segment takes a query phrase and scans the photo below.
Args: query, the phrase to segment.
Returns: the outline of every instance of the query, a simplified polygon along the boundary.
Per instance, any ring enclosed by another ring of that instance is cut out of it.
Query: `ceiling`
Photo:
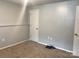
[[[64,1],[69,1],[67,0],[31,0],[28,2],[32,5],[42,4],[49,3],[59,2]]]
[[[27,0],[30,4],[37,4],[50,2],[54,2],[61,1],[66,1],[64,0]],[[19,4],[23,4],[23,3],[25,0],[5,0],[8,1]]]
[[[28,2],[28,4],[33,5],[41,4],[50,3],[58,2],[65,1],[70,1],[68,0],[27,0]],[[7,1],[19,4],[22,4],[20,5],[24,4],[24,1],[26,0],[5,0]],[[78,1],[79,1],[79,0],[76,0]]]

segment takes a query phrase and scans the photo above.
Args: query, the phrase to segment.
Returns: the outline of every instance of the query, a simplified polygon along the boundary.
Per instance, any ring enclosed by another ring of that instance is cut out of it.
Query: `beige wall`
[[[3,47],[4,47],[11,44],[21,41],[29,39],[28,38],[28,23],[27,16],[27,12],[26,10],[24,18],[20,21],[19,18],[18,19],[20,13],[22,9],[22,6],[17,4],[12,3],[5,1],[1,0],[3,1],[0,1],[0,48]],[[20,23],[19,24],[19,22],[20,22]]]
[[[61,2],[50,4],[38,6],[31,7],[33,8],[37,8],[40,9],[40,18],[39,16],[40,20],[39,19],[40,23],[39,21],[40,26],[40,30],[39,28],[40,32],[39,33],[40,37],[39,41],[46,44],[51,44],[56,47],[57,47],[71,51],[73,50],[73,44],[74,36],[73,38],[74,32],[74,25],[75,21],[74,23],[75,19],[75,11],[76,13],[75,9],[76,9],[74,1],[68,1],[64,2]],[[48,38],[49,35],[52,39],[52,40],[51,42]]]

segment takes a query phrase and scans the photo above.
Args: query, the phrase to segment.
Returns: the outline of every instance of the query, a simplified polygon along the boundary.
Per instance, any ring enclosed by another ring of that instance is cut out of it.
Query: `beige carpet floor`
[[[70,53],[60,50],[56,49],[46,49],[45,46],[32,41],[29,41],[25,42],[21,44],[11,47],[6,49],[0,50],[0,58],[76,58],[76,56],[74,56]]]

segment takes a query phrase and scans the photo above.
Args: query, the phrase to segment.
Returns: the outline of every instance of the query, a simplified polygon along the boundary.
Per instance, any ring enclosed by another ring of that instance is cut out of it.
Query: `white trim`
[[[55,47],[58,49],[62,50],[72,53],[74,52],[63,48]],[[48,44],[40,42],[36,42],[44,45],[48,45]]]
[[[37,43],[45,45],[49,45],[41,42],[37,42]]]
[[[58,49],[62,50],[72,53],[74,52],[63,48],[55,47]]]
[[[14,46],[15,46],[24,42],[28,40],[25,40],[15,43],[9,45],[1,48],[0,49],[1,50]]]

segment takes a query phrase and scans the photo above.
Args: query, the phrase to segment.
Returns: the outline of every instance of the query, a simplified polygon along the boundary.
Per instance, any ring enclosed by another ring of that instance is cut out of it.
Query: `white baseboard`
[[[72,53],[74,52],[66,49],[61,48],[57,47],[55,48],[62,50]]]
[[[10,47],[15,46],[22,43],[26,41],[27,41],[29,40],[24,40],[13,44],[11,44],[7,46],[0,48],[0,50],[2,50]]]
[[[73,51],[69,51],[69,50],[57,47],[55,48],[62,50],[72,53],[73,53]],[[48,44],[40,42],[36,42],[44,45],[48,45]]]
[[[49,44],[38,42],[37,43],[45,45],[47,45]]]

